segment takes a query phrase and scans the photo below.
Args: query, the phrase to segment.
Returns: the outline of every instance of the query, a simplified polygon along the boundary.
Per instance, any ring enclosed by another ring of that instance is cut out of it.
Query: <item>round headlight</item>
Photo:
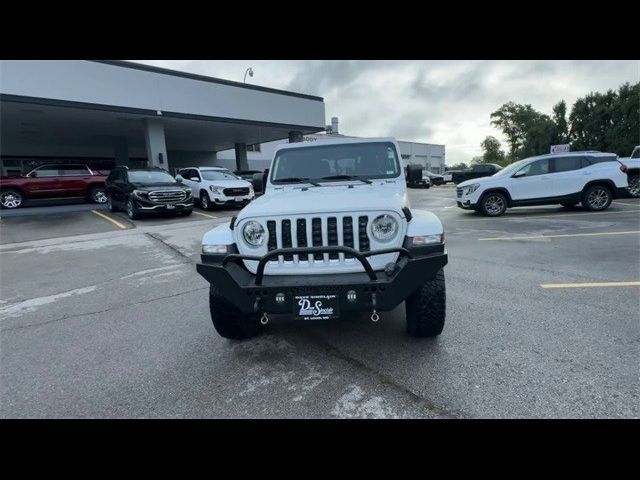
[[[371,228],[373,237],[380,242],[387,242],[393,239],[397,235],[399,227],[398,223],[392,215],[385,214],[377,217],[372,221]]]
[[[249,221],[244,225],[243,230],[243,236],[245,241],[249,246],[254,247],[259,247],[263,245],[265,240],[265,231],[263,227],[259,222],[255,221]]]

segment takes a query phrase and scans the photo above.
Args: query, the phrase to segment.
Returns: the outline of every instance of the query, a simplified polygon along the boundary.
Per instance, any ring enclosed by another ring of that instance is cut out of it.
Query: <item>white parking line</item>
[[[505,240],[522,240],[533,239],[556,238],[573,237],[594,236],[615,235],[636,234],[640,234],[640,231],[623,231],[621,232],[601,232],[587,233],[569,234],[547,235],[524,236],[510,237],[504,237],[482,238],[477,239],[480,241]]]
[[[565,288],[583,288],[606,287],[640,287],[640,281],[627,281],[623,282],[602,282],[580,283],[551,284],[542,284],[539,286],[546,289]]]
[[[192,213],[203,216],[214,219],[217,219],[218,217],[212,215],[199,212],[195,211],[192,212]]]

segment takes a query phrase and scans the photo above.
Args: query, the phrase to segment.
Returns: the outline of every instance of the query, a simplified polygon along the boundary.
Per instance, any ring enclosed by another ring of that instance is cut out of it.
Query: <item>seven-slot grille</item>
[[[247,187],[238,187],[236,188],[227,188],[223,189],[223,194],[226,196],[244,196],[249,194],[249,188]]]
[[[367,229],[369,217],[365,215],[352,217],[348,216],[341,217],[330,216],[325,218],[317,217],[292,219],[270,220],[266,222],[268,234],[267,241],[268,252],[279,248],[327,246],[336,246],[341,245],[353,248],[362,252],[370,251],[370,244]],[[285,255],[270,262],[275,263],[281,261],[309,261],[320,262],[331,260],[352,259],[353,255],[338,253],[314,253],[316,254]],[[357,230],[354,232],[354,223]]]
[[[168,203],[179,202],[185,200],[186,194],[184,190],[163,190],[159,191],[151,191],[148,196],[149,200],[159,203]]]
[[[459,186],[456,190],[457,196],[458,198],[462,196],[463,189],[460,187]]]

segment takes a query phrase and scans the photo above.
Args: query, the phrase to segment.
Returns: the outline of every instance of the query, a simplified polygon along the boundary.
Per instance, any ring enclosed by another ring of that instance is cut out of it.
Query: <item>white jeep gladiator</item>
[[[407,333],[413,336],[436,336],[443,330],[446,311],[446,297],[443,267],[447,264],[443,226],[434,213],[410,208],[404,171],[399,160],[399,146],[394,138],[325,140],[312,145],[296,143],[282,145],[275,151],[263,195],[243,209],[229,223],[210,230],[203,236],[201,261],[196,269],[210,284],[210,313],[217,332],[224,337],[238,339],[256,336],[268,322],[270,314],[287,314],[303,320],[329,320],[351,312],[370,312],[373,322],[379,321],[379,312],[392,310],[405,300]]]

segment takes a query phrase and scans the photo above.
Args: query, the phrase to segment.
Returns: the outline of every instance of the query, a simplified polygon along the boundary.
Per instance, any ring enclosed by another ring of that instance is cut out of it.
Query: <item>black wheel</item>
[[[501,193],[497,192],[490,192],[483,197],[480,203],[480,209],[483,214],[489,216],[498,216],[503,215],[507,208],[507,200],[505,196]]]
[[[636,174],[637,175],[630,175],[628,178],[628,186],[629,184],[628,190],[630,195],[635,198],[639,198],[640,196],[640,176]]]
[[[23,200],[23,195],[19,190],[15,189],[3,189],[0,193],[0,204],[1,208],[14,209],[22,206]]]
[[[107,197],[107,203],[109,211],[112,212],[112,213],[117,211],[118,210],[114,205],[112,199],[112,198],[109,194]]]
[[[258,314],[245,315],[233,305],[225,298],[221,294],[212,284],[210,287],[210,308],[211,318],[214,326],[219,335],[226,338],[235,339],[247,339],[256,336],[263,330],[263,326],[260,322]]]
[[[568,209],[573,209],[578,204],[576,203],[568,202],[570,203],[561,203],[561,206]]]
[[[129,218],[133,220],[138,219],[140,215],[139,214],[136,210],[134,205],[132,199],[128,199],[126,206],[127,214]]]
[[[210,210],[211,208],[211,202],[208,194],[205,190],[200,193],[200,201],[201,205],[204,210]]]
[[[610,190],[608,187],[601,185],[595,185],[588,188],[584,191],[581,204],[584,208],[591,211],[601,211],[607,209],[610,205],[612,201],[612,195]]]
[[[405,302],[407,328],[407,332],[410,336],[419,337],[430,337],[439,335],[442,331],[444,326],[446,313],[446,296],[445,279],[443,270],[441,269],[437,273],[434,279],[425,283],[415,292],[408,297]]]
[[[99,204],[103,204],[107,203],[108,199],[105,187],[93,187],[89,192],[89,198],[91,202]]]

